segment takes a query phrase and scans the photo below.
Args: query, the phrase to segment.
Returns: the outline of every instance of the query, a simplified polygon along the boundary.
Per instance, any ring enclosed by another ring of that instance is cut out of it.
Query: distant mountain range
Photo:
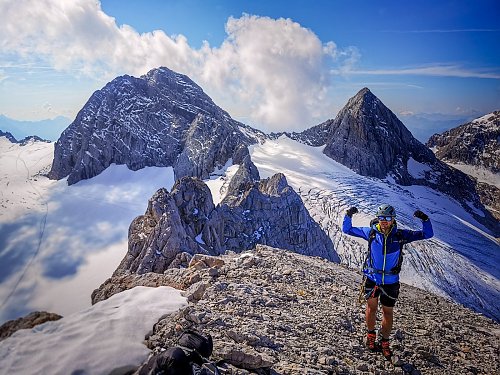
[[[51,142],[50,140],[46,140],[39,137],[35,135],[33,136],[28,136],[22,139],[17,139],[9,132],[4,132],[0,129],[0,137],[4,137],[8,139],[10,142],[14,143],[18,143],[22,145],[23,145],[30,141]]]
[[[17,140],[20,140],[32,136],[37,136],[42,139],[53,141],[56,141],[60,136],[63,130],[71,123],[70,119],[62,116],[54,117],[56,118],[37,121],[23,121],[12,119],[0,114],[0,130],[11,133]]]

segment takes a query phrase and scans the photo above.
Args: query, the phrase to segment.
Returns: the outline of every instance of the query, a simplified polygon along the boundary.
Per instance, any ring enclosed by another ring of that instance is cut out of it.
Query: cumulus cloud
[[[5,22],[0,23],[0,50],[2,54],[14,54],[22,58],[24,62],[43,61],[60,70],[78,70],[89,76],[107,80],[121,74],[142,75],[152,68],[166,66],[173,70],[186,74],[199,83],[214,100],[235,117],[249,119],[251,123],[269,130],[298,129],[313,125],[315,120],[322,120],[331,115],[326,95],[330,87],[329,77],[332,72],[342,74],[348,72],[360,57],[356,48],[339,49],[333,41],[323,43],[312,31],[289,19],[275,19],[250,15],[228,19],[226,26],[227,38],[219,47],[211,47],[206,41],[200,49],[192,48],[183,35],[169,36],[160,30],[140,34],[128,25],[117,25],[114,19],[101,10],[100,3],[94,0],[49,0],[41,2],[33,0],[20,0],[13,2],[0,1],[0,11]]]
[[[226,27],[228,37],[219,48],[213,49],[206,56],[203,68],[202,80],[215,87],[220,91],[227,90],[230,95],[235,96],[246,105],[253,119],[260,123],[283,128],[305,127],[313,117],[319,117],[325,110],[325,94],[329,85],[328,62],[336,58],[337,48],[333,43],[323,44],[313,32],[288,19],[275,20],[267,17],[245,15],[239,19],[229,18]]]
[[[187,56],[186,51],[191,51],[184,37],[170,38],[161,31],[140,34],[126,24],[118,28],[114,19],[103,12],[98,2],[91,0],[50,0],[42,2],[31,0],[21,0],[14,2],[0,2],[0,10],[6,22],[0,23],[0,48],[4,53],[9,52],[23,57],[25,62],[38,61],[42,57],[56,69],[67,70],[78,68],[87,74],[102,77],[109,77],[125,73],[139,75],[161,63],[171,65],[173,69],[189,62],[191,56]]]

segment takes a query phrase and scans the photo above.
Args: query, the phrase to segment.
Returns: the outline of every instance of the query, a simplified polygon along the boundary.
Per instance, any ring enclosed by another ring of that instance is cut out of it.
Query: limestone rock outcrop
[[[215,207],[209,187],[202,181],[194,177],[184,177],[177,181],[170,193],[165,189],[159,189],[150,200],[145,214],[134,219],[129,228],[129,241],[128,252],[115,272],[114,277],[131,272],[141,274],[150,272],[162,273],[170,267],[186,266],[190,256],[197,253],[215,255],[230,251],[240,252],[252,248],[257,244],[265,244],[286,249],[308,255],[318,256],[335,261],[339,261],[331,240],[309,214],[300,197],[288,184],[283,174],[277,174],[265,180],[258,180],[258,172],[247,155],[230,184],[226,197]]]
[[[436,156],[441,160],[452,163],[462,163],[468,165],[485,168],[489,170],[493,173],[500,173],[500,111],[495,111],[472,121],[439,134],[435,134],[427,141],[427,146],[434,147]]]

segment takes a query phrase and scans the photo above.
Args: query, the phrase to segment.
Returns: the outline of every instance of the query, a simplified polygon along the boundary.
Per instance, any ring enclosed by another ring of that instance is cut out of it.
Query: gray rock
[[[496,186],[481,182],[477,181],[477,190],[479,194],[481,202],[487,207],[488,207],[493,216],[500,221],[500,189]]]
[[[288,184],[283,174],[277,174],[268,179],[254,182],[251,171],[253,164],[247,155],[240,167],[251,172],[241,174],[242,179],[229,190],[225,199],[216,208],[213,203],[211,193],[207,185],[197,178],[185,177],[177,181],[170,194],[166,189],[159,189],[150,200],[145,214],[134,219],[129,229],[129,247],[127,253],[115,272],[114,277],[131,272],[141,274],[151,272],[162,273],[171,266],[186,266],[189,258],[195,254],[210,254],[215,255],[230,251],[240,252],[252,248],[257,244],[265,244],[294,251],[303,254],[322,257],[329,260],[339,261],[331,240],[310,216],[301,199]],[[217,262],[195,255],[190,262],[195,264],[207,260],[205,267],[213,267]],[[247,259],[244,267],[251,266],[255,259]],[[219,275],[219,270],[212,270],[210,275],[215,276]],[[217,269],[223,265],[218,263]]]
[[[146,214],[135,219],[129,229],[129,247],[127,253],[115,272],[115,276],[119,275],[125,271],[131,271],[141,274],[149,272],[163,273],[176,258],[179,254],[184,253],[194,254],[203,250],[195,240],[194,233],[198,225],[197,219],[203,213],[195,211],[194,203],[199,201],[198,195],[193,191],[193,201],[188,204],[181,202],[185,191],[176,189],[177,184],[170,195],[165,189],[160,189],[149,202]],[[211,197],[205,196],[204,199],[210,204]]]
[[[194,302],[198,301],[203,298],[204,293],[208,286],[208,284],[202,281],[200,281],[190,286],[183,294],[188,300],[188,302]]]
[[[205,242],[210,243],[213,249],[220,253],[228,250],[239,251],[253,248],[257,244],[264,244],[275,247],[287,249],[303,254],[317,256],[336,261],[340,261],[331,242],[316,222],[312,219],[299,196],[288,184],[284,175],[279,173],[267,179],[247,185],[247,189],[243,192],[239,190],[229,190],[226,196],[210,218],[203,233]],[[219,226],[222,221],[224,226]]]
[[[253,163],[249,155],[248,155],[243,158],[240,164],[238,169],[234,176],[233,176],[227,189],[228,190],[227,194],[238,195],[244,191],[255,182],[258,182],[260,179],[259,173],[257,167]]]
[[[436,156],[443,161],[454,163],[459,163],[486,168],[493,173],[500,173],[500,111],[495,111],[488,116],[477,119],[446,131],[440,134],[435,134],[426,142],[427,146],[436,148]]]
[[[30,329],[45,322],[58,320],[62,318],[60,315],[43,311],[35,311],[37,312],[32,312],[25,316],[17,319],[8,321],[0,326],[0,341],[5,339],[10,336],[17,331],[21,329]]]
[[[427,146],[435,148],[435,155],[441,160],[447,163],[460,164],[477,167],[484,168],[496,174],[500,173],[500,111],[496,111],[492,113],[439,134],[435,134],[427,141]],[[482,182],[477,182],[476,188],[478,192],[481,201],[490,211],[497,220],[500,220],[500,192],[499,187]]]
[[[408,158],[414,154],[421,160],[429,161],[433,159],[433,155],[430,150],[418,142],[390,110],[365,87],[352,98],[348,102],[330,125],[330,129],[324,153],[333,159],[347,166],[362,175],[383,178],[390,172],[396,170],[405,170]],[[397,182],[406,182],[409,178],[407,172],[398,176]]]
[[[263,353],[259,353],[249,348],[245,350],[240,350],[236,348],[231,348],[226,347],[225,350],[220,353],[221,358],[235,366],[249,370],[272,367],[274,362],[273,358]]]

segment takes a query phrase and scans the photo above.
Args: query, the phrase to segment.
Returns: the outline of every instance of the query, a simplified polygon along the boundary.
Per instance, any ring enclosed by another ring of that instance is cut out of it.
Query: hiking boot
[[[373,332],[368,332],[367,334],[366,341],[366,345],[369,350],[373,351],[377,350],[376,338],[376,334],[374,330]]]
[[[390,359],[392,356],[392,352],[390,346],[389,340],[387,339],[383,339],[380,341],[382,353],[383,355],[386,359]]]

